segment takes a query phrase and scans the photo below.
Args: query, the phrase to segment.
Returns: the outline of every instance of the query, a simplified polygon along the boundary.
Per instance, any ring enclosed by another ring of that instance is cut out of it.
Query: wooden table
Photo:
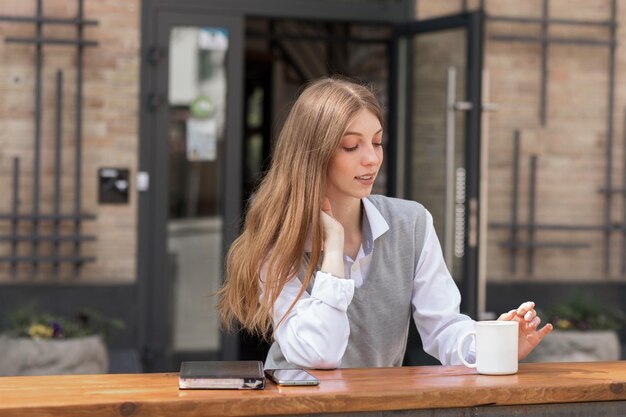
[[[268,381],[263,391],[212,390],[179,391],[176,374],[83,375],[39,377],[0,377],[0,416],[38,417],[49,416],[82,416],[99,417],[110,416],[183,417],[318,414],[333,413],[361,413],[365,415],[422,416],[490,416],[513,415],[536,416],[562,415],[595,416],[626,415],[626,361],[613,362],[521,364],[518,374],[509,376],[482,376],[464,367],[450,366],[356,369],[324,371],[311,371],[322,381],[318,387],[279,387]]]

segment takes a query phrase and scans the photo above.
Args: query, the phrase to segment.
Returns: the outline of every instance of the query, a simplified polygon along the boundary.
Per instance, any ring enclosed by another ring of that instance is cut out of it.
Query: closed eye
[[[343,149],[347,152],[352,152],[358,149],[358,145],[353,146],[355,147],[343,147]]]

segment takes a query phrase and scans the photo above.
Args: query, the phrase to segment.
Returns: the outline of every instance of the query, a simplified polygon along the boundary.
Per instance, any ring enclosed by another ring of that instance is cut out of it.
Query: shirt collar
[[[363,227],[363,250],[366,255],[370,254],[373,249],[373,245],[375,240],[389,230],[389,226],[388,224],[380,212],[367,198],[362,198],[362,202],[364,209],[364,215],[362,229]],[[310,232],[305,243],[305,252],[311,252],[312,245]]]
[[[378,209],[365,197],[362,201],[364,208],[365,213],[371,232],[372,236],[372,240],[375,240],[390,229],[388,224]]]

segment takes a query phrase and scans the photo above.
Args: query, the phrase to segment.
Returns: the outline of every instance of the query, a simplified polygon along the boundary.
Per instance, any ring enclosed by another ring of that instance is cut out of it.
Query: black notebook
[[[261,361],[189,361],[181,363],[179,379],[179,389],[263,389],[265,384],[263,365]]]

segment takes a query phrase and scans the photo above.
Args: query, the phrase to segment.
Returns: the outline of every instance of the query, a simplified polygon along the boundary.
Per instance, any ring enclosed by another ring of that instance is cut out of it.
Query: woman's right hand
[[[343,253],[344,237],[344,230],[342,224],[334,218],[330,202],[328,198],[324,198],[322,206],[321,217],[322,226],[324,231],[324,246],[327,250],[329,245],[336,249],[340,249]]]
[[[344,229],[341,223],[333,217],[331,204],[328,198],[324,198],[320,217],[324,233],[324,239],[323,248],[324,252],[321,270],[341,278],[344,278],[343,254],[344,248]]]

